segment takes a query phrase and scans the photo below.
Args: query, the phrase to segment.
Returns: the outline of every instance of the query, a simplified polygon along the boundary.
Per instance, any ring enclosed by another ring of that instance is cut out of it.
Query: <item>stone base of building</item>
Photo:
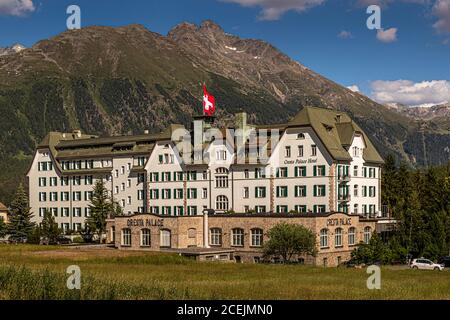
[[[318,253],[316,257],[309,256],[293,257],[299,264],[308,264],[325,267],[338,265],[350,259],[351,253],[360,242],[368,241],[372,233],[376,231],[377,220],[341,213],[321,213],[319,214],[233,214],[190,216],[168,216],[148,214],[138,214],[130,216],[121,216],[107,221],[107,241],[122,250],[142,250],[168,252],[173,252],[202,261],[220,261],[249,262],[254,263],[265,262],[262,256],[262,244],[268,240],[267,232],[277,224],[282,222],[299,224],[311,229],[316,236]],[[279,262],[276,258],[269,262]]]

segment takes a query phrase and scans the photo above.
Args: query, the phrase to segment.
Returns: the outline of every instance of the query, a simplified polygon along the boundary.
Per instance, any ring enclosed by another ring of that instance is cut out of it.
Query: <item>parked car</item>
[[[438,263],[442,265],[444,265],[445,268],[450,268],[450,256],[446,256],[448,257],[443,257],[439,259]]]
[[[414,259],[412,262],[410,267],[413,269],[435,270],[437,270],[442,271],[444,268],[444,266],[440,264],[434,263],[430,260],[422,258],[418,258],[420,259]]]

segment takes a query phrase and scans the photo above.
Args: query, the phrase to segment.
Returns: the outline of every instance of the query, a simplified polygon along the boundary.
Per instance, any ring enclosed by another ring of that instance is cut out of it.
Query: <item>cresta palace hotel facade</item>
[[[368,242],[381,214],[380,191],[382,158],[361,128],[345,113],[314,107],[305,107],[289,122],[277,125],[261,126],[248,124],[246,113],[237,113],[233,128],[216,128],[211,117],[196,117],[190,130],[181,125],[171,125],[160,133],[129,136],[95,137],[76,131],[69,133],[50,132],[38,146],[28,174],[30,202],[35,222],[41,223],[45,209],[51,210],[61,230],[80,231],[89,215],[89,205],[96,179],[103,179],[111,197],[121,205],[124,214],[108,220],[107,241],[120,249],[151,250],[173,250],[202,259],[213,260],[259,261],[263,244],[271,227],[281,221],[303,224],[317,234],[318,255],[314,257],[299,257],[300,261],[322,265],[336,265],[348,259],[355,245],[363,241]],[[194,141],[193,153],[189,153],[185,143]],[[253,153],[252,145],[258,145]],[[228,134],[239,131],[239,135]],[[208,130],[216,133],[208,135]]]

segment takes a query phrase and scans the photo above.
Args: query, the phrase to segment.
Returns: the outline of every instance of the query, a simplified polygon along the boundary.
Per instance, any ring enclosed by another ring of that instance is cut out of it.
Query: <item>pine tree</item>
[[[381,194],[382,200],[382,204],[388,206],[388,208],[392,210],[395,206],[397,202],[397,170],[394,156],[390,153],[386,158],[385,163],[382,170],[382,190]]]
[[[91,214],[86,221],[87,226],[92,232],[97,234],[100,244],[102,241],[102,237],[106,230],[106,220],[110,214],[114,214],[114,202],[110,199],[108,195],[108,191],[105,186],[103,180],[99,179],[95,184],[93,194],[90,205],[89,205]]]
[[[52,214],[49,210],[45,210],[41,228],[41,235],[49,244],[56,243],[58,238],[61,233],[55,220],[55,219]]]
[[[10,220],[7,226],[7,234],[9,234],[11,240],[21,242],[25,242],[32,231],[35,224],[30,220],[34,215],[30,212],[30,208],[28,204],[28,199],[22,184],[20,184],[17,189],[16,193],[10,207]]]
[[[3,219],[0,219],[0,238],[2,238],[6,236],[6,232],[7,232],[5,221],[4,223]]]

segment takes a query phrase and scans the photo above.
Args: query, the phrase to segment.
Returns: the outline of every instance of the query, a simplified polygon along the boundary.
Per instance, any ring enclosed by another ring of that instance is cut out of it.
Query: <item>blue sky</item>
[[[121,1],[117,0],[0,0],[0,47],[9,46],[17,42],[29,46],[40,40],[56,35],[66,29],[66,9],[69,4],[80,5],[82,26],[97,25],[119,26],[138,22],[155,32],[166,34],[175,25],[184,21],[200,24],[204,19],[212,19],[223,27],[225,31],[242,37],[263,39],[271,43],[297,61],[332,80],[346,86],[356,85],[361,92],[381,102],[400,102],[410,105],[424,105],[450,102],[450,0],[253,0],[166,0],[162,1],[136,0]],[[367,29],[366,22],[368,16],[366,9],[368,4],[381,4],[381,26],[385,32]]]

